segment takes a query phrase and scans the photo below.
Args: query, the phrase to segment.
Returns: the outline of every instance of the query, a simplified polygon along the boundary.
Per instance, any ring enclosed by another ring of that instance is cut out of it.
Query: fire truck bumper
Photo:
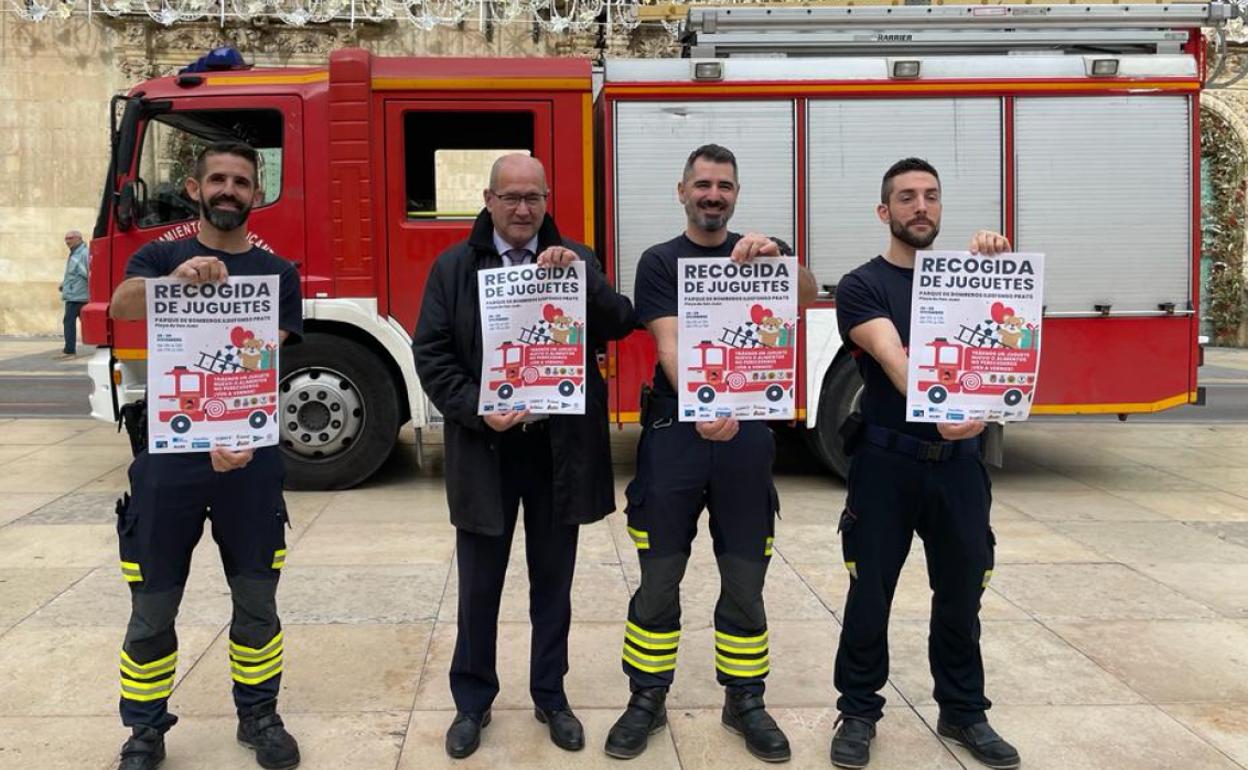
[[[89,401],[92,418],[111,423],[116,422],[119,406],[142,399],[146,385],[146,360],[113,360],[111,348],[98,348],[88,361],[87,369],[92,385]]]

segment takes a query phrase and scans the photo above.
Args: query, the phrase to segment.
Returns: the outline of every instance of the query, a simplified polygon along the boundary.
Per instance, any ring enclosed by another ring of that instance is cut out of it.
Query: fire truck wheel
[[[398,433],[400,413],[398,390],[386,364],[363,344],[326,332],[309,332],[302,343],[284,350],[281,359],[280,403],[278,415],[287,473],[286,485],[292,489],[342,489],[354,486],[369,478],[391,454]]]
[[[813,454],[839,477],[844,478],[848,475],[849,459],[844,453],[839,430],[847,417],[858,410],[863,384],[855,362],[851,356],[845,355],[835,361],[825,376],[819,396],[816,427],[803,432]]]
[[[697,391],[697,396],[700,402],[705,403],[711,403],[715,397],[715,393],[714,389],[708,386],[704,386]]]
[[[192,427],[192,422],[190,418],[185,415],[176,415],[170,422],[170,429],[179,434],[185,433]]]
[[[264,427],[268,420],[268,415],[263,411],[254,411],[249,417],[248,422],[253,429],[258,430]]]
[[[1014,406],[1021,402],[1023,395],[1021,391],[1017,389],[1010,389],[1004,393],[1004,401],[1007,406]]]
[[[510,384],[505,383],[497,389],[498,398],[506,400],[512,396],[514,389]]]
[[[776,402],[782,399],[785,393],[784,389],[779,385],[775,385],[773,384],[766,389],[765,394],[766,398],[772,402]]]
[[[563,380],[558,387],[558,392],[565,397],[569,397],[573,395],[576,389],[574,383],[569,380]]]
[[[937,385],[931,387],[928,391],[928,397],[931,402],[935,404],[943,403],[946,399],[948,394],[947,390],[942,386]]]

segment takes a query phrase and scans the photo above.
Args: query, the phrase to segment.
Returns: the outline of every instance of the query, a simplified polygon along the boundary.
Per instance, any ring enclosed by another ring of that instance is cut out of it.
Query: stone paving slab
[[[1027,768],[1248,768],[1248,438],[1248,426],[1036,423],[1010,429],[1006,467],[993,473],[997,569],[983,602],[983,650],[994,726],[1020,747]],[[447,682],[458,599],[453,529],[447,522],[438,441],[429,436],[426,469],[415,473],[413,435],[405,430],[399,451],[368,485],[348,492],[288,493],[290,554],[278,596],[288,640],[281,710],[304,749],[304,768],[398,769],[622,767],[600,751],[607,731],[628,698],[619,660],[623,615],[640,572],[621,514],[581,530],[567,690],[587,728],[588,748],[574,757],[556,749],[532,715],[528,691],[528,596],[523,527],[516,532],[502,605],[498,655],[502,688],[481,751],[469,760],[453,763],[442,751],[443,734],[453,715]],[[0,767],[112,768],[125,732],[116,719],[116,661],[130,597],[117,571],[112,504],[126,486],[127,446],[111,427],[85,420],[0,420]],[[793,742],[795,769],[826,767],[835,712],[832,669],[847,581],[835,528],[845,485],[799,461],[776,472],[782,511],[766,592],[773,643],[767,702]],[[170,769],[252,767],[250,754],[236,744],[225,647],[231,602],[208,528],[196,550],[179,629],[183,647],[172,706],[184,719],[169,736]],[[758,768],[738,739],[718,725],[722,692],[714,680],[711,616],[719,585],[705,515],[682,590],[685,629],[668,730],[657,734],[643,761],[648,768]],[[930,597],[921,541],[916,538],[896,592],[890,636],[892,671],[871,768],[976,768],[968,754],[937,739],[926,650]],[[635,433],[615,431],[617,501],[632,473]],[[26,366],[31,350],[0,341],[0,357]]]

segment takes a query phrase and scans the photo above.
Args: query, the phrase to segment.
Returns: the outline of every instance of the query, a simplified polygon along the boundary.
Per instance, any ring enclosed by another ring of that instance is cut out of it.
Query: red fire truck
[[[239,395],[260,390],[273,390],[276,372],[272,370],[221,374],[191,370],[185,367],[176,367],[167,374],[173,392],[159,394],[156,412],[160,422],[169,424],[171,430],[178,434],[186,433],[195,423],[247,419],[250,426],[258,431],[276,414],[277,404],[271,395]]]
[[[939,248],[962,248],[976,228],[1000,229],[1018,249],[1047,253],[1045,347],[1033,413],[1144,413],[1197,402],[1199,257],[1199,97],[1207,67],[1201,30],[1231,16],[1223,3],[925,5],[856,3],[844,6],[689,9],[684,59],[608,60],[598,74],[585,59],[383,58],[361,50],[336,50],[323,67],[206,71],[150,80],[115,99],[112,156],[92,248],[91,301],[83,312],[86,340],[101,347],[91,363],[94,414],[112,420],[120,403],[142,397],[145,344],[142,324],[109,321],[106,306],[132,252],[153,239],[192,236],[198,212],[182,192],[191,154],[206,141],[242,138],[260,149],[262,194],[247,224],[257,239],[299,264],[305,298],[306,340],[282,352],[281,413],[289,483],[302,489],[356,485],[381,466],[407,420],[419,430],[438,423],[415,374],[410,345],[428,269],[442,248],[467,236],[492,159],[500,152],[527,151],[545,162],[552,188],[550,211],[565,234],[595,246],[615,286],[630,295],[642,250],[684,230],[684,215],[673,194],[687,153],[705,141],[728,145],[739,158],[741,188],[733,229],[770,233],[791,243],[825,288],[821,299],[804,313],[798,336],[798,421],[815,452],[834,470],[845,471],[836,430],[856,403],[861,383],[837,331],[832,289],[844,273],[878,253],[888,235],[874,215],[882,172],[901,156],[925,156],[941,173],[945,211]],[[638,420],[640,387],[653,373],[654,343],[640,332],[605,352],[612,419],[622,424]],[[479,181],[466,197],[455,185],[465,167],[480,168]]]
[[[527,345],[505,342],[497,348],[502,365],[491,367],[491,371],[500,372],[502,377],[488,381],[487,387],[497,393],[498,397],[505,400],[511,398],[517,385],[542,386],[557,385],[559,394],[570,397],[584,381],[584,350],[582,346],[556,343]]]
[[[937,404],[944,402],[949,394],[962,392],[989,395],[1001,395],[1006,406],[1017,406],[1035,387],[1034,371],[1037,354],[1035,350],[1018,351],[1009,349],[972,347],[950,342],[944,338],[938,338],[927,344],[926,362],[919,365],[920,371],[931,372],[935,379],[920,379],[917,384],[920,391],[926,393],[930,401]]]
[[[695,347],[698,357],[697,364],[688,368],[694,374],[687,383],[689,392],[696,393],[700,402],[708,404],[714,401],[717,393],[734,392],[763,392],[769,401],[779,401],[794,384],[789,374],[794,364],[794,352],[792,347],[754,347],[736,348],[703,340]]]

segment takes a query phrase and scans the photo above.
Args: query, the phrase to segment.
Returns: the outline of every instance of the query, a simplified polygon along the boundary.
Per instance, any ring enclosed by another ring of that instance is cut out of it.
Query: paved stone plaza
[[[984,602],[983,646],[994,725],[1021,750],[1026,768],[1248,768],[1248,426],[1048,422],[1010,429],[1006,469],[994,474],[997,569]],[[588,749],[576,756],[558,751],[532,716],[527,693],[527,605],[520,537],[504,602],[499,657],[503,689],[478,754],[453,764],[441,748],[453,712],[446,677],[455,634],[454,530],[448,523],[437,446],[427,448],[426,471],[416,474],[411,433],[379,477],[353,492],[288,494],[294,528],[279,600],[288,640],[281,711],[303,747],[304,768],[428,770],[452,764],[480,768],[625,767],[600,751],[608,728],[628,698],[619,658],[625,609],[639,569],[620,514],[582,530],[575,594],[569,696],[587,728]],[[126,486],[127,445],[111,427],[85,419],[0,421],[0,768],[108,768],[126,734],[116,718],[118,652],[129,600],[118,567],[112,502]],[[843,484],[799,463],[778,476],[782,510],[766,593],[774,647],[767,700],[794,743],[793,768],[830,768],[827,754],[833,719],[832,662],[847,581],[834,524],[844,498]],[[249,752],[235,744],[226,650],[230,602],[210,535],[200,545],[180,619],[181,659],[171,707],[183,720],[169,736],[168,769],[255,767]],[[686,635],[670,706],[671,725],[635,765],[647,768],[753,768],[761,765],[719,723],[720,691],[714,681],[711,612],[718,586],[704,522],[683,592]],[[873,769],[977,767],[967,754],[938,740],[926,656],[927,595],[921,546],[917,541],[893,606],[890,703],[874,748]],[[619,495],[631,474],[632,432],[617,433]]]

